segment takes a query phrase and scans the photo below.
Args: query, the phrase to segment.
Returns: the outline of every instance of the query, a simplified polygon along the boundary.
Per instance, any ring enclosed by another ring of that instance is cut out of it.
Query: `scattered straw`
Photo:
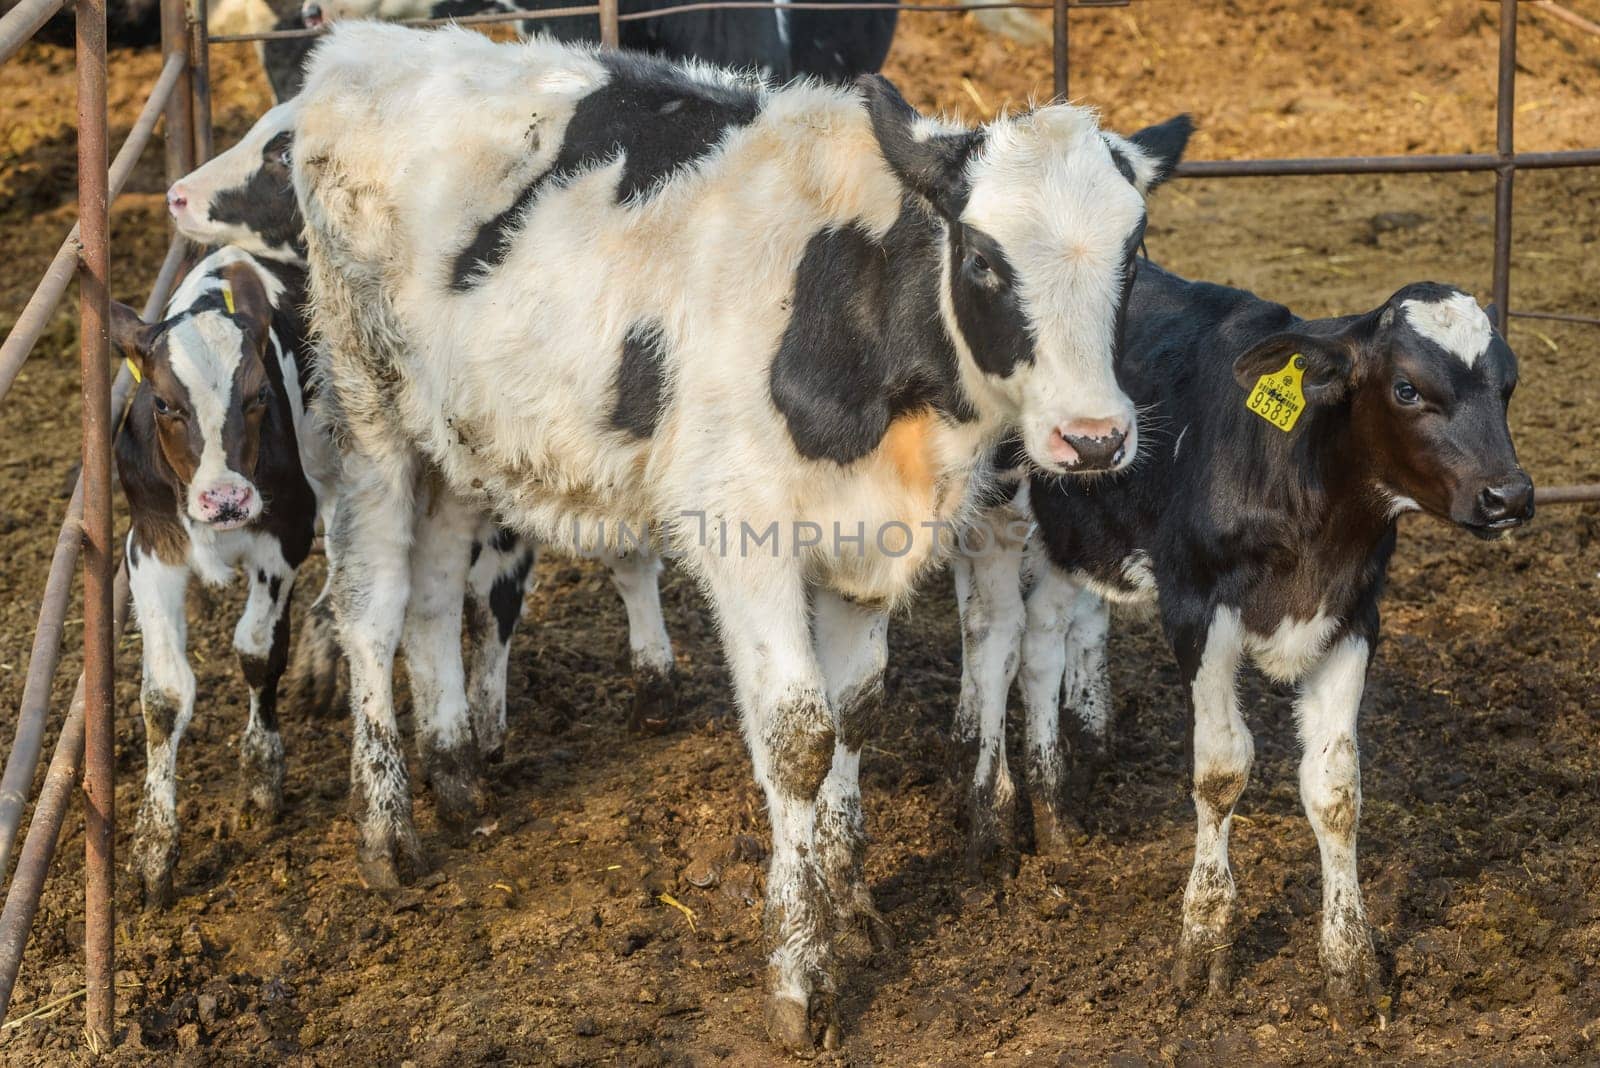
[[[47,1018],[54,1015],[63,1007],[73,1001],[86,995],[87,986],[46,1003],[23,1015],[6,1021],[0,1025],[0,1029],[7,1030],[13,1029],[32,1019]]]
[[[679,911],[686,917],[692,932],[697,934],[697,929],[695,921],[696,915],[695,911],[668,893],[663,892],[658,895],[658,899],[663,903]]]

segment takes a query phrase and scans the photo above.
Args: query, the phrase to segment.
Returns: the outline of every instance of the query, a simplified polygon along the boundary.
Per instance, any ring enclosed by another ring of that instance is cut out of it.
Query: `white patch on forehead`
[[[221,271],[226,267],[235,264],[243,264],[254,272],[260,281],[270,303],[276,307],[286,287],[272,272],[261,268],[250,253],[238,247],[228,246],[209,254],[186,277],[167,305],[166,314],[170,317],[193,305],[204,295],[222,289]]]
[[[244,475],[228,470],[224,438],[225,424],[232,393],[234,375],[244,355],[246,336],[229,317],[219,312],[205,312],[182,321],[167,332],[169,364],[174,375],[187,391],[191,416],[200,431],[202,445],[196,472],[189,488],[191,497],[202,489],[227,481],[249,481]]]
[[[1457,292],[1440,301],[1405,300],[1401,306],[1408,322],[1416,332],[1458,357],[1470,368],[1487,349],[1492,339],[1492,329],[1488,316],[1469,294]]]

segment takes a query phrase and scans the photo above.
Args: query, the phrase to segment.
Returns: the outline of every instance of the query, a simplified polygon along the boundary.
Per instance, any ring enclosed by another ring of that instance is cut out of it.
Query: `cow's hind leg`
[[[875,948],[885,946],[890,938],[887,926],[873,905],[864,875],[866,837],[859,783],[860,751],[883,707],[888,623],[885,612],[857,604],[826,590],[819,590],[814,597],[814,635],[837,733],[831,768],[822,788],[816,815],[817,849],[839,928],[861,924]]]
[[[506,686],[511,641],[521,619],[536,560],[537,544],[486,517],[482,521],[471,546],[464,615],[464,629],[468,700],[473,732],[483,759],[496,763],[503,757],[508,728],[506,712]]]
[[[831,943],[832,909],[816,853],[815,818],[817,796],[834,760],[835,729],[812,644],[806,590],[796,561],[713,556],[703,562],[702,571],[719,619],[757,780],[765,792],[772,829],[772,847],[766,883],[764,914],[765,943],[769,952],[769,994],[764,1017],[771,1038],[793,1051],[808,1051],[815,1046],[818,1019],[825,1030],[831,1025],[836,981]]]
[[[1066,849],[1062,790],[1065,778],[1059,726],[1064,677],[1068,667],[1068,642],[1079,588],[1046,560],[1036,558],[1032,586],[1026,598],[1026,625],[1022,642],[1021,683],[1026,719],[1025,767],[1036,849],[1043,855],[1062,855]]]
[[[341,645],[348,659],[353,726],[352,797],[361,829],[357,866],[364,884],[376,889],[390,889],[421,866],[422,859],[413,821],[406,763],[398,734],[393,697],[393,668],[410,594],[410,564],[415,488],[409,462],[382,466],[354,452],[345,457],[339,509],[328,535],[334,609]]]
[[[1027,720],[1027,778],[1036,848],[1043,854],[1061,855],[1065,852],[1067,828],[1082,805],[1107,754],[1109,686],[1104,664],[1109,610],[1102,599],[1041,558],[1034,570],[1034,581],[1027,598],[1027,628],[1023,643],[1021,681]],[[1071,773],[1061,747],[1060,710],[1069,713]]]
[[[1171,628],[1182,671],[1189,681],[1194,715],[1193,762],[1193,795],[1197,819],[1195,858],[1183,903],[1183,922],[1174,975],[1180,999],[1188,997],[1205,980],[1212,995],[1226,991],[1231,981],[1232,920],[1237,893],[1228,858],[1228,839],[1234,805],[1244,789],[1253,759],[1253,740],[1240,712],[1235,680],[1244,636],[1236,609],[1218,608],[1208,626]]]
[[[1301,799],[1316,835],[1322,860],[1323,902],[1320,953],[1331,1008],[1338,1016],[1361,1017],[1371,1010],[1379,993],[1376,957],[1357,875],[1356,846],[1361,800],[1359,758],[1356,741],[1356,723],[1368,662],[1368,642],[1360,636],[1349,636],[1334,646],[1303,684],[1297,706],[1303,752],[1300,768]]]
[[[249,718],[238,745],[242,780],[235,820],[248,821],[254,812],[273,822],[279,817],[283,801],[284,751],[277,716],[278,686],[288,661],[290,608],[296,572],[285,559],[278,541],[265,541],[243,564],[248,573],[248,593],[245,609],[234,630],[234,645],[249,691]]]
[[[175,773],[178,746],[194,710],[195,680],[186,658],[186,591],[190,573],[187,566],[166,564],[147,548],[139,547],[133,534],[128,545],[129,581],[142,636],[142,667],[141,700],[146,736],[146,775],[140,808],[136,819],[130,865],[141,881],[143,904],[148,908],[166,908],[173,899],[173,876],[179,852]]]
[[[323,587],[307,612],[292,641],[290,662],[283,685],[289,707],[305,715],[318,717],[335,713],[339,667],[342,660],[332,602],[333,552],[332,539],[325,539],[326,575]],[[323,531],[332,531],[335,513],[332,492],[325,492],[319,508]]]
[[[997,856],[1007,863],[1013,862],[1016,794],[1006,758],[1006,712],[1008,695],[1017,670],[1025,615],[1021,589],[1022,540],[999,519],[977,523],[963,538],[963,551],[955,563],[963,646],[962,680],[956,723],[958,751],[968,756],[962,773],[969,775],[967,851],[969,866],[976,870]]]
[[[622,598],[629,623],[630,665],[634,683],[634,699],[628,722],[630,729],[641,731],[658,731],[670,727],[676,704],[674,661],[671,644],[662,613],[659,585],[662,562],[660,556],[642,545],[625,551],[602,550],[600,557],[608,566],[613,584]]]
[[[435,486],[418,502],[415,533],[411,551],[411,593],[406,613],[403,642],[415,716],[415,737],[423,776],[433,794],[440,819],[450,827],[461,827],[476,819],[487,807],[480,755],[467,705],[467,687],[462,650],[463,610],[472,541],[480,519],[478,511],[442,486]]]

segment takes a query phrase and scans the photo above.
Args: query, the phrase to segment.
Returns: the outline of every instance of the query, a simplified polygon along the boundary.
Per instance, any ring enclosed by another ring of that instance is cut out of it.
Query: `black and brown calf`
[[[299,307],[304,291],[304,272],[230,247],[212,253],[186,278],[159,323],[144,323],[130,308],[113,306],[112,342],[141,378],[116,451],[118,470],[133,519],[126,547],[131,591],[143,638],[141,700],[146,731],[147,769],[131,861],[149,906],[169,904],[180,842],[174,796],[177,749],[195,708],[195,680],[186,658],[186,592],[191,576],[216,587],[243,573],[250,591],[233,643],[249,690],[249,715],[239,746],[241,769],[240,813],[276,817],[282,802],[283,748],[277,721],[277,690],[289,656],[289,609],[296,573],[311,549],[322,492],[313,457],[316,435],[307,433],[302,385],[309,364]]]
[[[1410,284],[1364,314],[1310,321],[1241,290],[1188,281],[1141,260],[1133,293],[1119,378],[1145,417],[1165,431],[1127,470],[1090,482],[1032,476],[1020,497],[1038,523],[1032,583],[1024,608],[1016,570],[971,565],[988,583],[974,598],[1010,605],[1010,666],[991,696],[1001,715],[985,717],[983,747],[1003,757],[1004,701],[1020,638],[1032,769],[1061,768],[1056,726],[1061,703],[1089,719],[1090,734],[1104,738],[1104,601],[1154,602],[1194,704],[1193,793],[1197,814],[1196,854],[1185,897],[1175,976],[1180,995],[1229,985],[1236,890],[1227,858],[1230,818],[1250,772],[1254,747],[1237,698],[1236,672],[1247,658],[1272,679],[1297,684],[1296,714],[1303,750],[1299,787],[1322,857],[1323,898],[1320,958],[1334,1011],[1356,1013],[1377,1001],[1377,965],[1355,865],[1361,793],[1355,721],[1379,627],[1379,600],[1401,513],[1419,510],[1485,537],[1498,536],[1532,518],[1534,486],[1518,464],[1506,413],[1517,378],[1517,359],[1482,308],[1460,289],[1431,283]],[[1030,793],[1058,803],[1062,782],[1030,776]]]

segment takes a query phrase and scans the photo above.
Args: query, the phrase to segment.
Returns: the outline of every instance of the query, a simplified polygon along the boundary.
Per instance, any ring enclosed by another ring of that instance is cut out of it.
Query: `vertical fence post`
[[[112,911],[114,883],[113,634],[112,500],[110,479],[111,411],[108,323],[109,238],[106,40],[106,0],[76,0],[79,220],[82,249],[79,269],[81,346],[84,513],[84,613],[85,733],[84,795],[86,853],[85,884],[86,1032],[92,1051],[110,1048],[114,1010],[114,925]]]
[[[169,100],[164,113],[166,178],[169,185],[194,169],[193,102],[193,63],[190,57],[190,37],[184,0],[161,0],[161,35],[164,61],[176,53],[186,56],[186,68]]]
[[[192,89],[192,123],[194,138],[193,164],[198,167],[211,159],[213,144],[212,139],[211,92],[209,69],[208,12],[208,0],[189,0],[192,5],[189,12],[191,35],[190,50]]]
[[[608,48],[618,48],[619,38],[618,0],[598,0],[600,27],[600,37],[602,46]]]
[[[1496,169],[1495,204],[1493,299],[1497,314],[1496,327],[1504,333],[1507,326],[1510,308],[1509,283],[1512,236],[1513,189],[1516,168],[1512,158],[1514,143],[1517,0],[1501,0],[1500,5],[1496,148],[1500,161]]]
[[[1055,98],[1060,101],[1067,101],[1069,92],[1069,61],[1068,57],[1069,35],[1069,13],[1068,0],[1053,0],[1053,17],[1052,21],[1054,90]]]

